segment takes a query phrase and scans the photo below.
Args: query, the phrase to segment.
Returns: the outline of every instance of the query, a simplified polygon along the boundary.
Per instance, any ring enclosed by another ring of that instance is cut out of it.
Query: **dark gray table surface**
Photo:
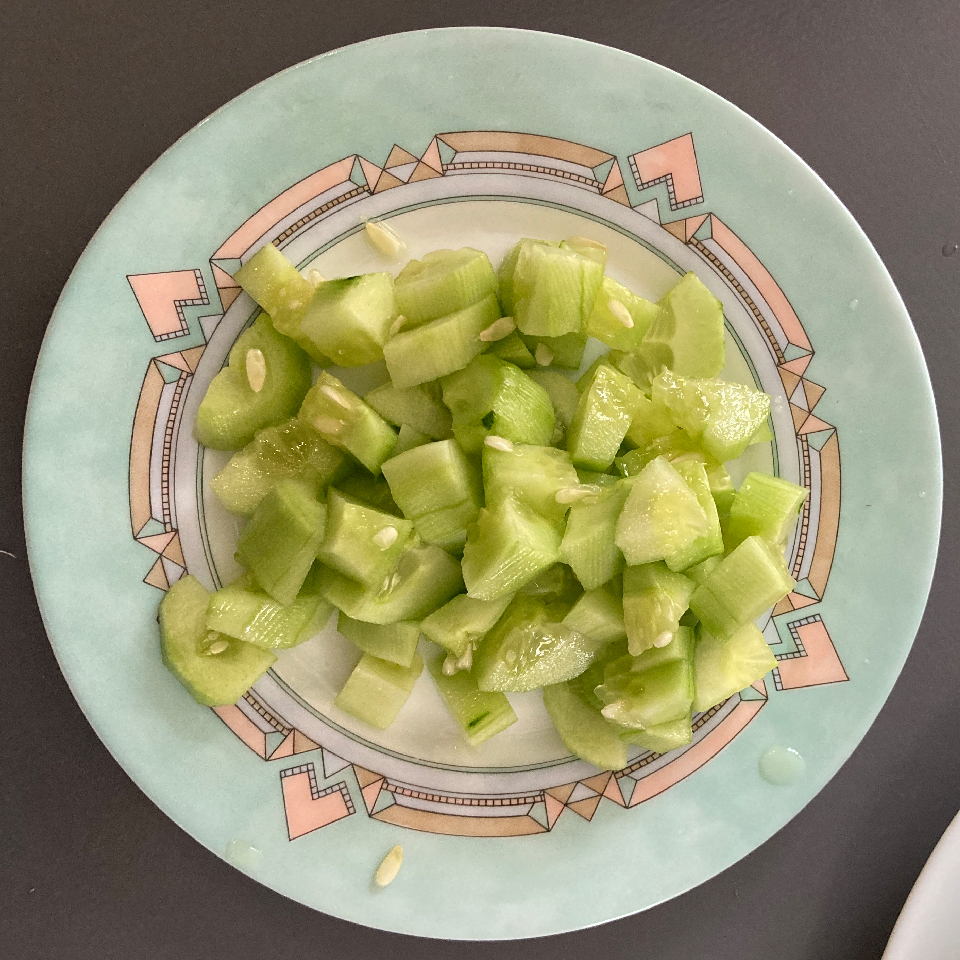
[[[6,350],[0,469],[0,631],[4,677],[0,708],[0,958],[24,958],[253,958],[410,956],[488,958],[596,955],[709,960],[879,958],[909,888],[960,803],[959,662],[953,605],[958,594],[956,485],[960,255],[948,256],[960,240],[960,5],[954,0],[738,0],[667,2],[439,0],[347,2],[131,0],[1,0],[0,7],[0,256]],[[244,89],[294,62],[377,34],[455,24],[497,24],[573,34],[641,54],[697,80],[749,112],[801,155],[839,195],[872,239],[903,295],[926,354],[939,405],[946,469],[945,514],[939,564],[927,613],[901,678],[869,734],[831,784],[780,833],[728,871],[670,903],[594,930],[515,944],[451,944],[383,934],[317,914],[247,879],[184,834],[140,792],[102,746],[67,689],[44,634],[27,567],[19,497],[22,426],[32,369],[54,302],[89,237],[140,173],[192,125]]]

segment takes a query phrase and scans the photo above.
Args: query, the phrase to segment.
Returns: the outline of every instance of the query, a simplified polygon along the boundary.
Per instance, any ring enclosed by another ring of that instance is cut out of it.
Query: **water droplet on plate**
[[[234,866],[245,872],[251,872],[257,865],[261,858],[261,851],[240,839],[232,838],[228,842],[225,849],[224,858]]]
[[[759,768],[760,776],[771,785],[778,786],[787,786],[797,782],[804,775],[806,768],[806,762],[796,749],[775,745],[766,749],[759,759]]]
[[[849,303],[849,310],[853,311],[857,310],[859,306],[859,299],[852,299]]]
[[[942,248],[942,255],[945,257],[951,257],[955,255],[960,247],[957,243],[945,243]]]

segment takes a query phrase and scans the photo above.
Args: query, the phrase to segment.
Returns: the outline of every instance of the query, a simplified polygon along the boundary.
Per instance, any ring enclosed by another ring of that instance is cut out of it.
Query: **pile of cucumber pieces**
[[[770,437],[768,395],[716,378],[724,363],[723,306],[691,272],[654,305],[605,275],[606,249],[594,241],[574,238],[558,243],[523,238],[497,271],[478,249],[438,250],[400,270],[311,283],[271,244],[243,264],[235,278],[264,311],[240,336],[199,406],[194,435],[206,447],[236,452],[210,485],[227,510],[246,519],[235,555],[247,572],[212,595],[191,575],[173,584],[160,606],[163,660],[201,704],[233,704],[288,649],[316,635],[337,607],[339,630],[362,654],[335,702],[338,708],[382,730],[396,718],[426,666],[469,744],[478,745],[517,721],[506,693],[542,689],[546,708],[568,750],[603,769],[623,768],[630,745],[661,753],[691,743],[693,718],[761,679],[776,663],[754,621],[794,587],[783,553],[806,495],[805,489],[773,476],[752,472],[736,491],[724,465]],[[385,360],[390,381],[360,397],[323,368],[361,366]],[[610,347],[575,383],[589,336]]]

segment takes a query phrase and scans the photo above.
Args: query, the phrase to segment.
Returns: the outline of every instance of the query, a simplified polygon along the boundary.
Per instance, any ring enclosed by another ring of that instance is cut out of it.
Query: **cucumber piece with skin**
[[[328,496],[325,535],[316,552],[316,557],[325,565],[336,570],[368,587],[379,587],[387,576],[393,572],[413,532],[413,523],[352,500],[337,490],[331,489]]]
[[[731,502],[727,538],[730,547],[736,547],[749,536],[759,536],[779,545],[784,545],[795,526],[801,509],[808,495],[807,489],[780,478],[752,471],[745,479]]]
[[[441,378],[464,368],[489,345],[480,340],[480,333],[501,316],[496,296],[491,294],[475,304],[411,330],[401,332],[393,336],[384,347],[384,355],[393,386],[401,389]]]
[[[710,525],[697,497],[674,467],[663,457],[658,457],[645,466],[633,481],[625,504],[616,525],[616,543],[623,553],[628,565],[640,565],[669,557],[710,532]]]
[[[682,574],[673,572],[662,562],[626,567],[623,582],[623,608],[625,625],[631,654],[638,655],[651,648],[664,647],[670,644],[678,629],[681,617],[688,608],[695,584]]]
[[[543,365],[551,365],[571,370],[577,370],[581,365],[588,338],[586,333],[573,332],[559,336],[535,336],[523,334],[522,339],[530,351],[536,356],[537,347],[541,345],[548,353],[551,363]]]
[[[579,481],[568,454],[552,447],[516,444],[511,451],[484,446],[482,456],[483,482],[487,507],[493,507],[512,496],[540,515],[555,523],[561,523],[571,504],[557,501],[558,492],[579,488]]]
[[[612,464],[630,426],[633,409],[641,392],[629,379],[608,365],[601,364],[595,371],[589,383],[581,394],[577,409],[567,434],[567,447],[573,461],[578,466],[603,472]]]
[[[263,498],[241,533],[236,554],[237,560],[252,573],[260,587],[280,604],[288,605],[293,603],[311,568],[318,548],[324,537],[326,522],[326,507],[318,502],[296,481],[287,480],[280,483]]]
[[[449,411],[442,401],[439,385],[435,383],[428,383],[400,390],[389,383],[368,392],[363,399],[384,419],[397,427],[406,425],[435,440],[442,440],[452,436],[452,419]]]
[[[513,288],[513,278],[521,249],[526,245],[534,244],[549,245],[546,241],[528,238],[523,238],[506,254],[498,270],[498,296],[505,315],[513,315],[514,311]]]
[[[317,288],[303,315],[300,326],[301,336],[312,342],[320,352],[342,367],[355,367],[383,360],[383,348],[388,339],[391,326],[398,313],[394,292],[394,281],[391,274],[382,272],[326,281]]]
[[[643,356],[642,349],[630,352],[612,350],[607,356],[608,362],[622,373],[630,378],[645,394],[649,394],[652,382],[659,370],[652,367]]]
[[[397,440],[397,433],[372,408],[335,377],[324,371],[303,399],[298,416],[313,427],[330,443],[348,452],[375,475],[379,473],[381,464],[391,456]]]
[[[628,352],[637,349],[660,310],[659,306],[640,297],[608,276],[605,276],[591,312],[587,321],[586,333],[615,349]],[[628,319],[630,326],[623,321]]]
[[[481,509],[477,524],[470,528],[464,550],[462,568],[469,595],[477,599],[492,600],[516,591],[559,560],[560,536],[555,526],[512,497],[491,509]]]
[[[722,304],[693,273],[687,273],[658,303],[660,309],[644,338],[641,353],[653,369],[666,368],[683,377],[708,378],[718,376],[725,362],[724,316]]]
[[[497,277],[486,254],[469,247],[456,250],[439,250],[428,253],[420,260],[411,260],[400,272],[396,281],[396,299],[399,311],[412,324],[417,326],[463,309],[495,293],[497,288]]]
[[[682,571],[713,556],[721,555],[724,551],[724,540],[721,530],[717,507],[712,495],[704,463],[698,459],[685,459],[681,458],[672,462],[674,467],[695,494],[706,516],[709,528],[708,532],[666,559],[667,566],[674,571]]]
[[[553,407],[548,394],[527,375],[516,367],[493,356],[485,355],[476,359],[463,370],[442,379],[443,400],[452,413],[454,435],[465,452],[476,453],[481,449],[486,435],[496,435],[512,442],[546,446],[552,438],[555,424]]]
[[[630,482],[616,481],[613,485],[601,488],[601,494],[595,501],[578,503],[571,507],[561,545],[561,558],[571,567],[585,589],[590,590],[605,584],[623,570],[624,562],[623,554],[615,541],[616,525],[630,490]]]
[[[638,390],[633,396],[634,403],[631,412],[631,424],[624,439],[637,448],[645,448],[659,438],[675,432],[677,428],[666,406],[654,401]]]
[[[662,647],[651,647],[636,655],[628,653],[619,659],[608,662],[604,672],[604,682],[609,684],[612,688],[618,683],[628,687],[632,675],[646,671],[662,664],[683,660],[692,662],[696,643],[695,630],[691,627],[682,625],[676,628],[671,640]]]
[[[566,748],[575,756],[606,770],[620,770],[627,765],[627,745],[620,737],[618,728],[577,694],[569,683],[546,686],[543,691],[544,705]]]
[[[396,569],[389,579],[378,587],[368,588],[334,570],[323,568],[320,578],[320,591],[326,599],[353,619],[370,623],[387,624],[402,621],[420,621],[463,590],[464,584],[459,563],[445,551],[434,545],[408,545],[401,556]]]
[[[533,354],[529,349],[517,331],[513,332],[501,340],[493,342],[488,350],[489,354],[510,363],[522,369],[533,371],[538,367]]]
[[[471,746],[476,746],[506,729],[518,720],[516,714],[503,692],[481,691],[470,672],[461,670],[451,675],[443,673],[444,657],[436,657],[428,661],[428,668],[448,708],[463,730]]]
[[[421,624],[421,631],[428,639],[442,647],[457,659],[464,657],[471,648],[476,646],[501,617],[513,598],[513,593],[494,600],[478,600],[462,594],[455,597],[426,617]]]
[[[675,428],[668,434],[658,438],[647,445],[627,452],[615,459],[615,467],[624,476],[637,476],[647,464],[658,457],[664,457],[672,463],[678,460],[694,457],[702,460],[704,456],[698,443],[681,430]]]
[[[275,655],[256,646],[209,631],[206,626],[206,615],[210,594],[193,576],[187,575],[173,584],[160,602],[159,611],[161,654],[164,663],[199,704],[210,706],[230,705],[236,702],[276,660]],[[213,650],[222,650],[214,655]]]
[[[484,638],[474,657],[473,673],[481,690],[495,690],[521,692],[571,679],[584,671],[597,652],[583,636],[551,619],[553,605],[534,597],[518,594],[494,628]]]
[[[397,442],[393,451],[393,457],[397,456],[415,447],[431,442],[432,438],[426,435],[403,423],[400,427]]]
[[[338,629],[341,634],[363,652],[403,667],[410,667],[414,661],[420,634],[420,624],[415,621],[401,621],[390,624],[373,624],[352,619],[341,610],[338,617]]]
[[[230,352],[227,366],[214,377],[198,409],[193,433],[199,443],[216,450],[238,450],[251,442],[259,430],[279,424],[294,415],[310,385],[311,371],[309,358],[294,341],[277,333],[267,317],[261,315],[237,340]]]
[[[705,630],[721,641],[729,639],[743,626],[753,621],[788,594],[797,583],[786,569],[782,550],[759,537],[751,536],[742,541],[699,585],[690,598],[690,608],[704,626]]]
[[[295,417],[276,426],[264,428],[241,450],[235,453],[219,473],[210,480],[210,487],[227,510],[241,516],[249,517],[266,494],[280,481],[286,479],[297,480],[319,498],[328,486],[343,476],[347,468],[346,458],[343,452],[329,444],[308,424]]]
[[[724,642],[706,632],[701,632],[694,656],[694,676],[696,692],[692,708],[698,712],[706,711],[763,678],[768,672],[777,666],[777,662],[761,631],[752,623],[747,623]]]
[[[341,710],[377,729],[385,729],[391,725],[408,699],[423,670],[423,660],[416,654],[410,666],[404,667],[364,653],[335,700],[334,705]]]
[[[631,730],[620,735],[623,741],[628,744],[640,747],[658,754],[663,754],[677,748],[688,745],[692,742],[692,713],[688,715],[666,723],[653,725],[642,730]]]
[[[683,575],[694,582],[697,586],[705,580],[722,561],[722,556],[718,555],[709,558],[698,564],[692,566],[683,571]]]
[[[576,387],[568,378],[559,372],[546,370],[531,370],[527,375],[546,391],[553,405],[556,419],[564,429],[568,428],[574,417],[579,401],[579,394]]]
[[[350,499],[373,508],[392,517],[402,517],[402,512],[393,499],[389,486],[383,476],[373,476],[365,468],[357,466],[352,472],[336,483],[336,490]]]
[[[625,689],[619,684],[609,686],[606,682],[597,689],[597,696],[606,703],[601,712],[604,717],[622,726],[637,729],[643,729],[677,720],[690,714],[694,698],[694,683],[692,660],[684,659],[664,663],[639,673],[631,674]]]
[[[406,516],[414,520],[422,515],[469,501],[475,505],[474,520],[479,509],[482,493],[479,473],[473,463],[468,460],[455,440],[449,439],[418,446],[385,462],[382,469],[394,498]]]
[[[562,621],[562,625],[584,636],[598,650],[606,644],[621,641],[627,638],[622,600],[611,584],[606,584],[582,594]]]

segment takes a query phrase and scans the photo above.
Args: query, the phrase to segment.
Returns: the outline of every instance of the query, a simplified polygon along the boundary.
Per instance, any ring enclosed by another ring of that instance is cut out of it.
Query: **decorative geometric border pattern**
[[[782,290],[746,244],[712,212],[662,223],[659,191],[664,189],[671,212],[703,203],[703,190],[691,132],[628,156],[633,183],[627,186],[617,156],[586,145],[538,135],[498,131],[458,131],[436,135],[419,156],[395,144],[381,167],[358,155],[348,156],[304,178],[264,205],[227,238],[212,255],[209,266],[224,313],[241,292],[230,273],[265,242],[285,241],[334,211],[383,192],[434,178],[505,173],[566,183],[635,211],[687,246],[726,283],[754,319],[776,362],[795,428],[802,483],[810,488],[791,562],[798,588],[776,606],[767,635],[779,663],[772,675],[777,692],[849,679],[820,614],[794,615],[823,598],[834,556],[840,515],[840,456],[836,429],[813,413],[825,389],[805,376],[814,352],[800,321]],[[444,793],[401,782],[340,757],[276,715],[250,691],[237,704],[213,710],[244,744],[267,762],[319,751],[324,780],[348,776],[321,787],[313,761],[281,769],[280,781],[289,838],[293,840],[356,812],[352,796],[359,792],[369,818],[428,832],[470,836],[519,836],[550,832],[566,809],[590,821],[603,799],[621,808],[635,807],[695,772],[744,729],[768,701],[763,681],[695,719],[694,741],[688,747],[665,756],[642,752],[624,769],[517,795]],[[206,344],[154,358],[148,366],[134,417],[130,462],[130,508],[132,535],[158,557],[143,580],[163,590],[185,572],[171,488],[181,403]],[[189,333],[184,306],[209,303],[200,269],[128,277],[155,340]],[[205,342],[223,314],[199,318],[198,330]]]

